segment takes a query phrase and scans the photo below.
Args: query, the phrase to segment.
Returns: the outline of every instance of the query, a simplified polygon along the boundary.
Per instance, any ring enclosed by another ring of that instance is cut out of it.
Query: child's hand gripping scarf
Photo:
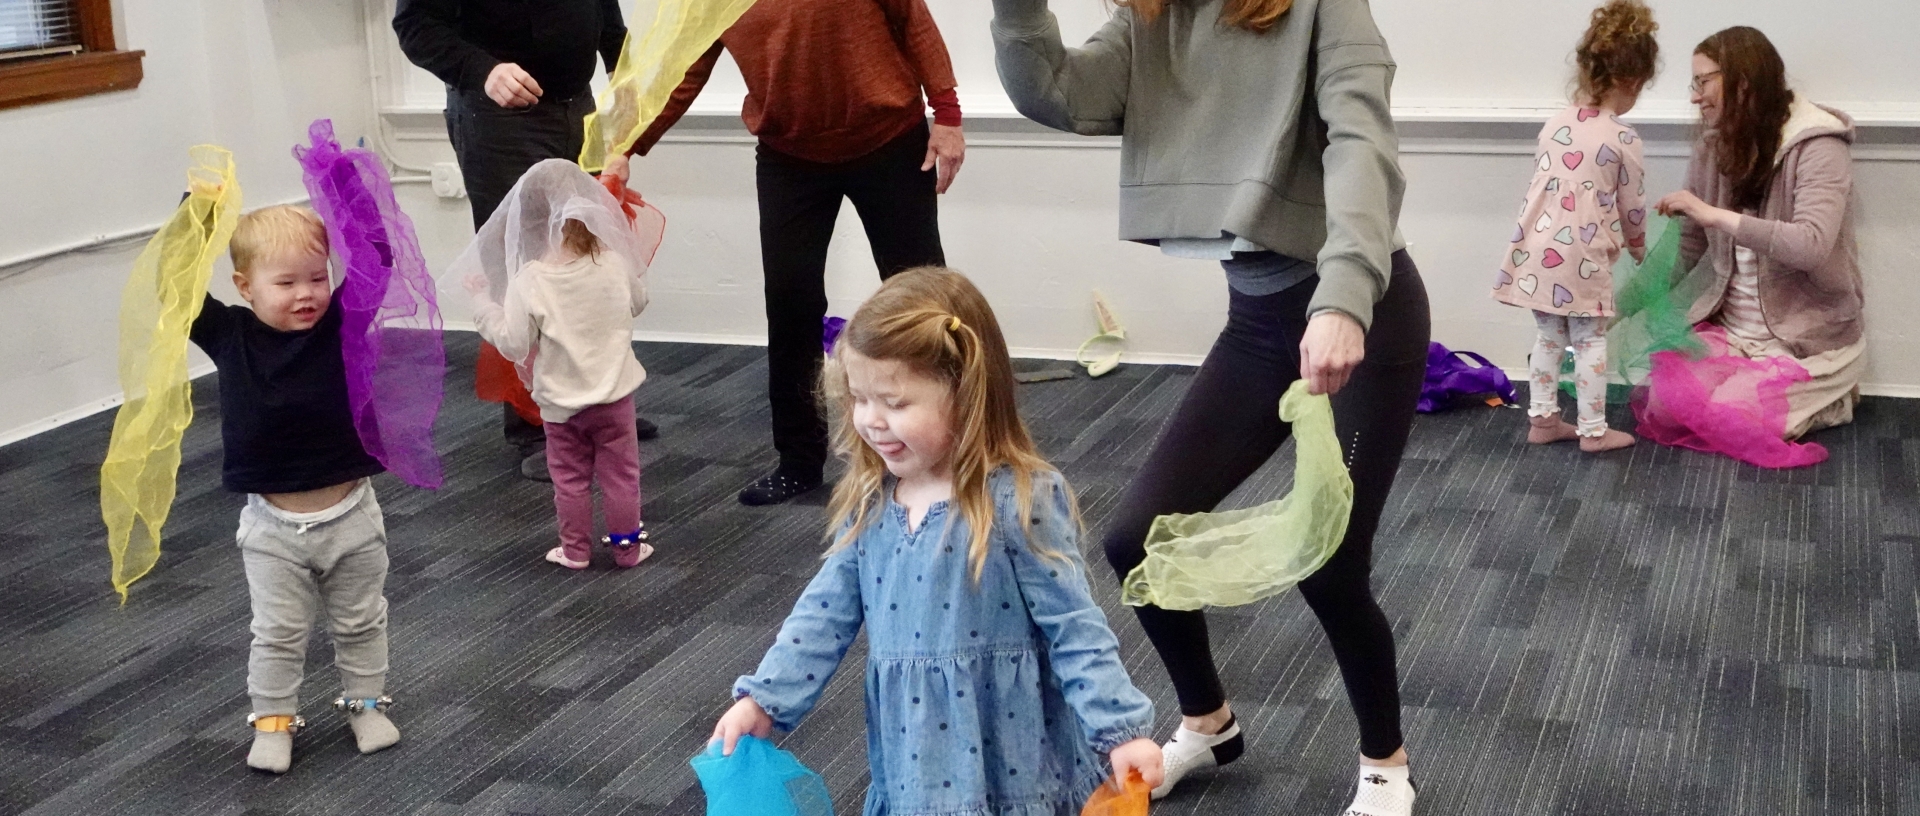
[[[706,816],[833,816],[831,797],[821,777],[800,763],[793,755],[751,735],[742,735],[730,756],[722,755],[720,743],[716,740],[689,761],[707,797]]]
[[[1079,816],[1148,816],[1150,800],[1150,790],[1137,770],[1130,772],[1124,780],[1119,781],[1109,778],[1096,789],[1082,809]]]
[[[673,92],[684,79],[687,71],[753,4],[755,0],[659,0],[653,20],[637,44],[630,30],[607,89],[598,96],[598,110],[585,118],[585,140],[577,164],[589,172],[600,172],[609,156],[624,156],[662,111]]]
[[[1829,451],[1815,443],[1790,443],[1783,439],[1790,408],[1787,392],[1792,385],[1812,379],[1804,367],[1790,356],[1751,359],[1731,352],[1723,329],[1711,324],[1689,325],[1686,315],[1701,293],[1688,287],[1718,278],[1682,268],[1680,245],[1683,222],[1676,217],[1631,275],[1618,275],[1617,315],[1608,332],[1610,365],[1615,378],[1635,386],[1630,397],[1640,436],[1661,444],[1720,454],[1764,468],[1806,467],[1826,460]]]
[[[433,442],[433,427],[442,403],[445,359],[434,285],[410,220],[399,208],[387,172],[378,158],[367,149],[343,150],[335,139],[330,120],[320,119],[310,126],[311,145],[294,147],[314,208],[326,225],[332,250],[342,268],[342,349],[351,411],[358,435],[366,451],[402,480],[417,487],[436,489],[443,484],[442,465]]]
[[[242,200],[229,151],[205,145],[192,149],[188,196],[139,254],[123,294],[120,335],[119,376],[126,400],[116,416],[101,476],[101,507],[108,532],[112,583],[124,603],[131,584],[148,573],[158,561],[162,528],[175,495],[182,436],[193,416],[186,360],[189,330],[203,303],[215,258],[225,250],[238,218]]]
[[[510,279],[519,274],[529,262],[549,259],[563,246],[562,228],[567,220],[578,220],[600,241],[604,252],[615,253],[629,264],[637,286],[644,292],[647,270],[664,234],[665,216],[630,190],[622,188],[618,199],[611,190],[616,184],[604,184],[565,159],[548,159],[534,165],[513,187],[464,252],[454,260],[447,273],[458,281],[484,280],[483,290],[494,305],[504,302]],[[522,359],[511,359],[523,383],[531,387],[533,353],[531,349]]]
[[[1295,381],[1280,401],[1280,419],[1291,423],[1297,448],[1292,491],[1279,500],[1244,510],[1199,514],[1164,515],[1155,519],[1146,539],[1146,559],[1123,580],[1123,603],[1137,606],[1150,605],[1172,610],[1196,610],[1209,606],[1243,606],[1284,592],[1322,567],[1339,547],[1347,528],[1353,500],[1353,486],[1343,462],[1328,397],[1308,395],[1306,381]]]

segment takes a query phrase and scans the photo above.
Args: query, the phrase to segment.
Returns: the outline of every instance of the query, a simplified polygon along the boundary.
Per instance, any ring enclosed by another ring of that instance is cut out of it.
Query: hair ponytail
[[[970,573],[977,581],[991,549],[995,510],[990,480],[1001,466],[1012,471],[1022,528],[1031,523],[1034,474],[1055,470],[1039,455],[1019,414],[1011,361],[995,316],[979,291],[963,275],[943,268],[923,267],[894,275],[860,308],[844,328],[821,378],[822,403],[831,407],[835,452],[848,462],[848,472],[836,486],[830,506],[829,535],[835,537],[834,550],[847,546],[866,526],[883,500],[885,462],[857,435],[842,357],[850,352],[875,360],[896,360],[947,385],[953,445],[950,456],[955,504],[972,532],[968,554]]]

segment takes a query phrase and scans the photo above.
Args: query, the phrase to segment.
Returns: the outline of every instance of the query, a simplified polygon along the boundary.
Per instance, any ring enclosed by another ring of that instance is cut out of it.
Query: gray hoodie
[[[1124,7],[1081,48],[1066,49],[1045,0],[994,0],[996,57],[1003,85],[1019,111],[1040,124],[1084,135],[1122,135],[1120,238],[1151,243],[1164,238],[1217,238],[1229,232],[1286,256],[1317,260],[1319,283],[1309,311],[1338,310],[1370,327],[1373,308],[1390,281],[1390,253],[1402,247],[1396,227],[1404,186],[1389,99],[1394,64],[1365,0],[1300,0],[1263,35],[1217,23],[1225,0],[1171,0],[1153,23],[1142,23]]]

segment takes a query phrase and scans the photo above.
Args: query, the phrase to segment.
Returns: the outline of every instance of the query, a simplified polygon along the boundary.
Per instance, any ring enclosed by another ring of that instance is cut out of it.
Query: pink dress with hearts
[[[1609,317],[1614,314],[1611,269],[1624,246],[1644,246],[1646,209],[1641,141],[1634,128],[1602,109],[1570,107],[1549,120],[1540,133],[1535,172],[1494,285],[1493,296],[1497,301],[1550,314],[1584,317]]]

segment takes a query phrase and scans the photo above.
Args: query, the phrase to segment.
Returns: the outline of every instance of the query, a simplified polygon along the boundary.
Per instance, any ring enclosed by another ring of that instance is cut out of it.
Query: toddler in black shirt
[[[248,680],[254,741],[246,762],[253,768],[278,774],[290,768],[293,735],[304,722],[297,712],[307,641],[316,618],[324,611],[334,641],[344,694],[334,705],[346,712],[360,752],[372,753],[397,744],[400,734],[383,712],[392,702],[384,693],[388,667],[387,604],[383,594],[388,562],[384,522],[369,477],[384,469],[362,446],[351,417],[341,345],[340,292],[332,290],[326,229],[316,214],[304,207],[278,206],[242,215],[231,240],[235,286],[252,308],[224,305],[209,295],[189,335],[218,365],[224,451],[223,483],[228,490],[249,494],[237,534],[249,587],[253,615]]]

